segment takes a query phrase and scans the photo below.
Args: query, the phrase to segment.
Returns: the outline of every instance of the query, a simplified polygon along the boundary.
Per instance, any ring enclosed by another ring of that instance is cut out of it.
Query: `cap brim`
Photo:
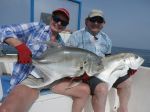
[[[61,12],[62,13],[67,17],[67,18],[69,22],[69,18],[70,19],[68,15],[65,11],[61,10],[55,10],[53,13],[53,14]]]

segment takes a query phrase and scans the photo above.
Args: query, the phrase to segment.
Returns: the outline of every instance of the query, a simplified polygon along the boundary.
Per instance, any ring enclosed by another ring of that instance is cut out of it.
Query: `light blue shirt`
[[[110,54],[111,53],[112,43],[108,36],[103,32],[102,31],[97,34],[96,37],[98,39],[94,39],[94,36],[89,33],[86,28],[84,28],[82,29],[77,31],[72,34],[68,40],[66,44],[68,46],[76,47],[85,49],[90,51],[98,55],[99,56],[103,57],[107,54]]]

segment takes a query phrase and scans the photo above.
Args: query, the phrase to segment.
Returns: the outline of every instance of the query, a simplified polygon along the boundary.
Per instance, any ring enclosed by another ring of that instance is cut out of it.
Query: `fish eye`
[[[80,67],[80,70],[84,69],[82,68],[84,67]]]
[[[137,59],[138,57],[138,55],[133,56]]]
[[[84,64],[87,64],[87,61],[84,61]]]

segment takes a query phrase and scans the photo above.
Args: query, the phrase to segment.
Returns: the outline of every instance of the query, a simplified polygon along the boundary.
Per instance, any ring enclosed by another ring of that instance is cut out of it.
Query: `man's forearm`
[[[23,43],[21,41],[17,39],[12,37],[13,38],[9,38],[5,40],[6,43],[14,47],[15,47],[19,45]]]

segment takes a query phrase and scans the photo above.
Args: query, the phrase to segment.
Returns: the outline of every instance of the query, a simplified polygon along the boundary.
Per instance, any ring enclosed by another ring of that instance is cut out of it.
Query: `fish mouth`
[[[143,58],[139,57],[131,64],[131,68],[133,69],[137,69],[143,64],[144,60]]]
[[[141,66],[144,62],[144,59],[142,58],[139,59],[139,63]]]

